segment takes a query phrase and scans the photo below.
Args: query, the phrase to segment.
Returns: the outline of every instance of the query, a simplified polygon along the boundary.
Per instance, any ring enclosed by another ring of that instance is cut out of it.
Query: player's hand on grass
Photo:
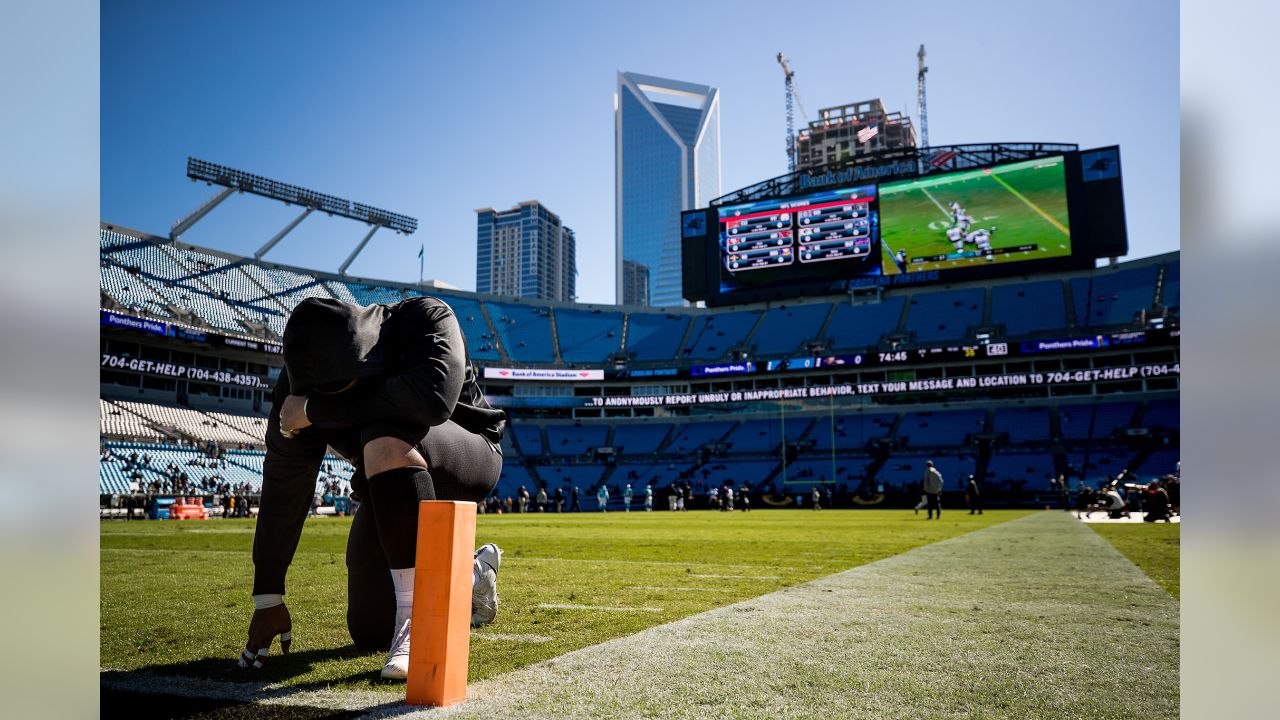
[[[286,437],[292,437],[294,433],[311,425],[305,411],[306,396],[298,395],[289,395],[280,407],[280,432]]]
[[[279,635],[282,653],[289,654],[291,644],[291,617],[286,605],[281,604],[273,607],[255,610],[250,623],[246,647],[239,660],[240,667],[262,668],[273,641]]]

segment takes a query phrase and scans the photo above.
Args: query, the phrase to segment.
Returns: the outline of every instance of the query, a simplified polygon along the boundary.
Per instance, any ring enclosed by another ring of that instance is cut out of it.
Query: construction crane
[[[926,75],[928,68],[925,64],[925,46],[921,44],[917,53],[918,61],[918,115],[920,126],[920,147],[929,148],[927,114],[926,91]]]
[[[793,107],[798,107],[802,116],[807,121],[808,117],[795,86],[794,72],[790,67],[787,59],[783,53],[779,52],[776,58],[784,72],[785,80],[786,122],[786,150],[788,162],[788,172],[794,172],[796,168],[796,142]]]

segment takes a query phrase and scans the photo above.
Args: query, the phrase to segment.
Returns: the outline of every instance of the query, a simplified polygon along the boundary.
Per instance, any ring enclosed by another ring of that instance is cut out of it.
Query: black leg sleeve
[[[415,567],[416,538],[419,500],[436,500],[433,480],[425,467],[404,467],[383,472],[369,478],[369,487],[377,529],[377,534],[391,570]]]
[[[348,595],[347,624],[353,643],[362,650],[385,650],[389,647],[394,629],[395,605],[394,589],[387,560],[379,539],[372,505],[366,495],[366,501],[361,503],[354,516],[347,544],[346,561],[348,573]]]

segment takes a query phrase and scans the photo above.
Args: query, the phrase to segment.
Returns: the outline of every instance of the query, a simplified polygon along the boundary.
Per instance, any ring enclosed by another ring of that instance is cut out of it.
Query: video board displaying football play
[[[1047,158],[882,184],[879,188],[880,206],[883,222],[881,236],[883,271],[886,275],[1030,261],[1070,256],[1072,252],[1063,156]]]
[[[938,173],[926,158],[954,158],[961,150],[923,154],[918,162],[901,160],[807,175],[799,173],[771,180],[780,189],[809,188],[800,193],[769,195],[749,187],[743,201],[682,212],[682,288],[686,298],[713,306],[840,293],[868,287],[892,287],[1077,269],[1091,266],[1097,258],[1124,256],[1128,251],[1119,147],[1049,153],[1034,159],[997,162]]]
[[[880,273],[879,224],[876,189],[873,184],[816,193],[795,198],[773,199],[718,208],[719,228],[719,276],[721,293],[750,288],[755,289],[826,280],[839,280]]]

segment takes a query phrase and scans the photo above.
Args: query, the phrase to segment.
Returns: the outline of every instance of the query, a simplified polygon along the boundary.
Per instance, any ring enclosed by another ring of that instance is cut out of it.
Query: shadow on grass
[[[290,682],[294,679],[312,672],[317,664],[336,661],[364,659],[381,653],[371,653],[351,646],[336,648],[307,650],[283,655],[276,653],[269,656],[261,669],[239,667],[236,659],[220,656],[175,663],[153,665],[131,671],[109,671],[101,673],[101,683],[107,685],[132,678],[174,679],[187,678],[197,681],[212,681],[234,683],[244,691],[291,692],[331,688],[335,685],[357,685],[353,689],[386,690],[395,688],[398,684],[380,680],[378,669],[363,670],[339,677],[327,676],[323,679],[307,682]],[[174,686],[173,692],[180,694],[183,689]]]

